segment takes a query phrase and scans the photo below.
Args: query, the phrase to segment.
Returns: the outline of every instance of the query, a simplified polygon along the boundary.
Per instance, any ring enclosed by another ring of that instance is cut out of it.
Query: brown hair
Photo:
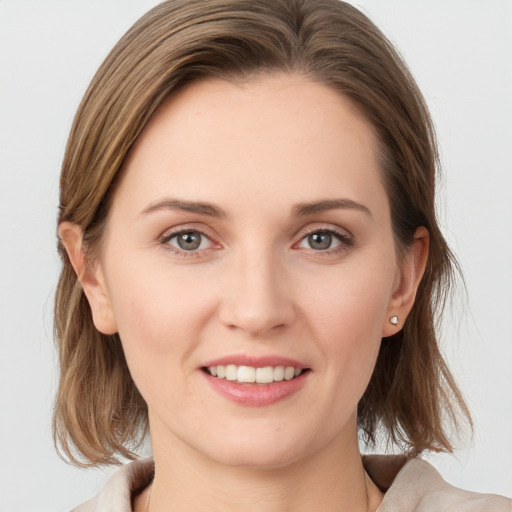
[[[376,367],[368,387],[359,404],[358,424],[367,442],[374,443],[380,430],[405,451],[418,453],[424,450],[453,451],[442,419],[457,420],[459,410],[470,421],[469,412],[440,353],[436,339],[434,321],[443,308],[456,265],[437,224],[434,201],[437,161],[436,143],[431,120],[420,91],[399,55],[374,24],[355,8],[338,0],[168,0],[148,12],[123,36],[96,73],[75,116],[64,157],[60,185],[60,222],[69,221],[80,226],[84,234],[84,248],[91,261],[100,244],[107,219],[109,203],[125,157],[156,109],[181,86],[205,78],[248,78],[257,72],[297,72],[324,83],[348,97],[374,127],[380,140],[382,176],[390,199],[393,229],[399,256],[411,242],[416,228],[425,225],[431,239],[426,271],[419,288],[415,304],[402,330],[382,344]],[[119,455],[130,458],[147,427],[147,408],[129,374],[118,335],[106,336],[95,330],[88,302],[62,245],[58,245],[63,264],[55,301],[55,326],[60,358],[60,381],[54,414],[54,437],[64,453],[77,465],[115,464]]]

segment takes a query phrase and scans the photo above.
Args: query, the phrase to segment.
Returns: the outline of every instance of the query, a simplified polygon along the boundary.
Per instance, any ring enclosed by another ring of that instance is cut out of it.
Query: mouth
[[[200,368],[208,384],[212,389],[223,397],[239,405],[250,407],[257,407],[271,405],[287,399],[300,392],[309,380],[309,376],[312,370],[298,361],[285,357],[274,355],[256,357],[244,354],[233,354],[219,359],[210,361]]]
[[[202,367],[202,370],[207,374],[218,379],[222,379],[243,384],[257,384],[268,385],[276,382],[289,381],[293,380],[310,370],[306,368],[279,365],[273,366],[256,367],[241,365],[230,364],[226,365],[221,365]]]

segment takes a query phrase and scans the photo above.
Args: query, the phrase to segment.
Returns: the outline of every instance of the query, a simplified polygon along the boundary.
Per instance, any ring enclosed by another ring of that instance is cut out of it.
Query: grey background
[[[55,236],[59,168],[72,118],[89,80],[113,44],[140,15],[158,2],[150,0],[2,0],[0,10],[0,512],[65,511],[95,493],[112,469],[83,471],[67,465],[57,457],[52,444],[50,428],[52,401],[57,378],[56,359],[52,339],[52,302],[58,269]],[[466,278],[469,300],[461,292],[447,321],[443,349],[474,413],[475,436],[454,454],[429,457],[451,483],[474,490],[512,495],[512,151],[512,1],[431,0],[427,2],[404,0],[355,0],[399,47],[416,77],[430,105],[438,132],[446,176],[442,185],[439,205],[443,228],[461,262]]]

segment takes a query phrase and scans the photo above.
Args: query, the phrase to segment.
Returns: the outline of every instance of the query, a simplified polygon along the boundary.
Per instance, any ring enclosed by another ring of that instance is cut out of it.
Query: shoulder
[[[364,465],[371,478],[385,493],[384,499],[376,512],[512,512],[512,500],[496,495],[474,493],[457,488],[447,483],[432,465],[421,459],[408,460],[400,456],[375,456],[364,456]],[[104,487],[98,495],[74,509],[70,512],[131,512],[132,495],[143,489],[153,479],[154,463],[152,457],[132,462],[122,467],[109,478]]]
[[[448,511],[465,512],[512,512],[512,500],[498,495],[476,493],[457,488],[446,482],[432,465],[419,458],[408,460],[403,457],[371,456],[365,458],[365,466],[370,476],[381,489],[385,491],[385,496],[377,512],[444,512]]]
[[[132,512],[132,495],[146,487],[153,477],[154,471],[154,463],[152,458],[146,458],[134,461],[123,466],[110,476],[105,485],[98,495],[72,510],[71,512]]]

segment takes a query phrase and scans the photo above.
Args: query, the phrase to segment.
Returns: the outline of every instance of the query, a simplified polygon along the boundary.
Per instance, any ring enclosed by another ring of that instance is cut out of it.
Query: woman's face
[[[397,331],[388,318],[403,313],[403,276],[395,255],[388,199],[380,178],[373,131],[348,100],[326,86],[297,75],[271,75],[238,84],[217,80],[195,83],[168,100],[153,117],[127,158],[119,186],[115,193],[100,258],[86,287],[97,327],[107,334],[118,330],[133,379],[148,405],[154,446],[189,451],[229,465],[280,467],[338,444],[356,440],[356,408],[372,374],[382,337]]]

